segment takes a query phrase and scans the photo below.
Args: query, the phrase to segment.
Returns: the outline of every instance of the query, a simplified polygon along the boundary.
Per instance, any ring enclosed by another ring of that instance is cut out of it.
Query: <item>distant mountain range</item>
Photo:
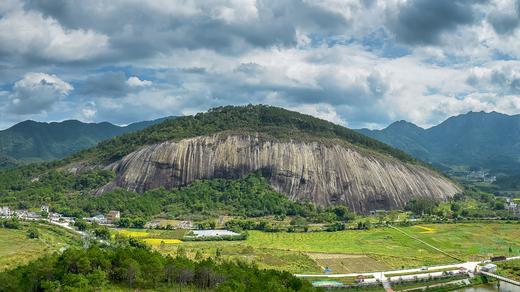
[[[471,169],[487,169],[496,174],[520,174],[520,115],[508,115],[495,112],[469,112],[469,113],[451,117],[438,125],[427,129],[421,128],[410,122],[400,121],[394,123],[382,130],[375,130],[361,129],[356,131],[397,148],[444,171],[457,169],[461,166]]]
[[[150,121],[146,121],[134,123],[126,126],[118,126],[107,122],[97,123],[85,123],[75,120],[69,120],[61,122],[55,122],[47,123],[28,120],[17,124],[5,130],[0,131],[0,168],[6,168],[15,166],[24,163],[60,159],[80,150],[88,148],[96,144],[101,141],[126,133],[138,131],[147,127],[161,122],[172,117],[168,117]]]

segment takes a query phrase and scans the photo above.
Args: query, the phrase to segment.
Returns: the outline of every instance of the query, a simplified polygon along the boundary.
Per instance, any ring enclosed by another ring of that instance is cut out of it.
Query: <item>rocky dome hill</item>
[[[460,191],[459,187],[447,178],[401,151],[351,130],[317,118],[275,107],[250,105],[241,107],[228,106],[213,109],[205,113],[169,120],[141,131],[121,136],[102,143],[95,147],[77,154],[68,159],[66,168],[71,171],[80,171],[85,168],[100,167],[113,170],[116,174],[115,179],[98,190],[98,195],[118,187],[138,192],[161,187],[171,188],[188,184],[196,179],[227,178],[239,178],[253,171],[261,171],[274,189],[297,201],[309,201],[322,206],[337,204],[347,205],[352,211],[363,213],[376,209],[389,209],[401,207],[413,197],[427,197],[443,200]]]

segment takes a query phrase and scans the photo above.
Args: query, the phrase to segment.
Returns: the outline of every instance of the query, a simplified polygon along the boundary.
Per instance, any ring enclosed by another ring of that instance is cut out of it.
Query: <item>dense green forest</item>
[[[109,290],[116,287],[120,288],[161,290],[165,289],[176,290],[182,288],[190,288],[194,290],[213,291],[314,291],[309,282],[297,278],[286,272],[271,270],[262,270],[252,265],[239,262],[229,262],[220,260],[216,254],[214,259],[208,259],[195,262],[189,259],[180,253],[176,257],[164,256],[136,240],[120,238],[109,247],[92,246],[86,249],[74,248],[69,248],[61,254],[48,255],[25,266],[0,273],[0,291],[10,292],[23,291],[99,291],[103,289]]]
[[[39,176],[37,180],[29,178],[33,172],[38,173],[39,169],[32,170],[25,167],[5,172],[10,175],[0,176],[0,205],[9,205],[15,208],[38,208],[43,204],[49,204],[52,210],[69,216],[82,217],[89,215],[104,214],[112,209],[120,210],[123,217],[133,219],[139,218],[148,219],[153,216],[161,214],[173,218],[200,220],[226,215],[253,217],[273,215],[286,216],[298,215],[318,222],[329,222],[337,220],[348,220],[352,215],[345,211],[341,213],[335,209],[342,207],[324,209],[317,207],[310,203],[293,202],[283,195],[272,189],[266,180],[260,173],[253,173],[243,178],[234,180],[216,179],[195,181],[189,185],[171,190],[159,189],[153,190],[140,194],[119,189],[105,193],[101,196],[92,196],[90,191],[105,184],[113,178],[114,173],[104,170],[95,170],[81,173],[77,175],[55,170],[49,171]]]
[[[200,113],[193,116],[186,116],[164,122],[134,133],[127,134],[105,141],[94,147],[71,156],[67,161],[82,160],[91,160],[98,163],[105,163],[117,160],[141,146],[169,140],[179,140],[191,137],[212,134],[224,131],[235,131],[239,133],[261,133],[271,138],[280,139],[312,139],[323,138],[327,139],[334,138],[388,155],[407,162],[417,162],[415,159],[401,151],[349,129],[314,117],[276,107],[261,105],[250,105],[246,106],[230,106],[214,108],[205,113]]]

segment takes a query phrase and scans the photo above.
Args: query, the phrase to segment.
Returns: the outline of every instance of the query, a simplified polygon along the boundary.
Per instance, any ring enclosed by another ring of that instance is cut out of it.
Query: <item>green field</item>
[[[370,230],[353,230],[332,232],[284,233],[286,232],[270,233],[250,230],[248,240],[239,242],[186,242],[156,247],[161,252],[174,254],[181,245],[192,257],[198,252],[204,256],[215,256],[218,248],[223,258],[240,259],[256,262],[259,266],[282,269],[297,273],[318,273],[325,267],[331,267],[335,273],[364,272],[454,263],[457,261],[394,229],[388,228],[375,228]],[[520,255],[520,224],[492,223],[465,223],[463,224],[426,224],[400,228],[401,230],[430,244],[463,261],[480,260],[499,255]]]
[[[10,269],[22,264],[27,263],[41,256],[46,253],[57,251],[61,248],[74,243],[77,238],[68,231],[58,227],[43,225],[38,225],[39,239],[28,239],[27,234],[28,226],[23,225],[21,229],[12,229],[0,228],[0,271],[6,269]]]
[[[511,279],[518,281],[520,281],[520,260],[511,260],[509,261],[501,262],[497,264],[498,268],[497,273]]]
[[[365,254],[380,260],[392,267],[430,265],[455,262],[452,258],[441,254],[426,245],[411,238],[391,228],[378,228],[365,231],[345,231],[328,233],[324,232],[302,233],[275,233],[251,232],[247,242],[254,247],[274,248],[307,252],[341,253],[346,254]],[[508,255],[510,246],[514,254],[520,254],[520,224],[478,223],[480,224],[437,224],[406,227],[400,229],[411,235],[415,236],[448,253],[466,261],[487,258],[494,255]]]

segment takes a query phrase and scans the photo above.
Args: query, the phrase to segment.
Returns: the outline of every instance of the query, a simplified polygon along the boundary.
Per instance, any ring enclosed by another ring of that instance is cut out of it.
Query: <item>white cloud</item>
[[[82,116],[82,117],[88,121],[91,121],[94,116],[96,115],[97,111],[95,102],[89,102],[85,104],[81,110]]]
[[[14,83],[12,94],[9,97],[9,104],[7,108],[10,112],[21,114],[36,114],[48,110],[62,98],[70,93],[73,89],[72,85],[62,80],[55,75],[51,75],[43,73],[28,73],[20,80]]]
[[[17,56],[22,55],[61,62],[86,60],[100,55],[108,50],[108,37],[90,30],[78,29],[73,30],[69,29],[64,29],[57,21],[50,17],[45,17],[41,14],[36,12],[19,10],[15,10],[7,13],[0,18],[0,52]]]
[[[126,82],[129,86],[134,87],[141,87],[148,86],[152,85],[152,82],[147,80],[142,80],[135,76],[130,76]]]
[[[432,16],[429,22],[435,22],[437,29],[429,42],[400,42],[388,22],[398,16],[405,0],[380,0],[368,1],[346,0],[310,1],[235,1],[217,0],[204,2],[159,0],[155,1],[71,1],[61,6],[45,1],[32,1],[23,6],[15,0],[0,2],[0,57],[10,74],[0,72],[3,86],[13,84],[12,77],[29,72],[46,72],[49,65],[78,85],[73,97],[58,105],[68,105],[75,116],[87,119],[104,119],[124,123],[167,115],[197,112],[218,105],[256,103],[267,103],[301,111],[353,127],[382,127],[395,120],[405,119],[423,126],[435,124],[449,116],[471,110],[495,110],[511,113],[519,112],[520,64],[514,59],[520,59],[520,28],[508,34],[497,34],[488,14],[513,13],[513,0],[494,0],[474,6],[472,21],[455,22],[453,26],[444,26],[441,17]],[[6,100],[14,111],[20,92],[14,90],[0,99]],[[51,105],[65,95],[57,91],[53,98],[43,96]],[[412,19],[418,20],[424,10],[418,9]],[[87,66],[69,66],[79,60]],[[423,0],[416,3],[433,4]],[[426,34],[429,28],[423,24]]]

